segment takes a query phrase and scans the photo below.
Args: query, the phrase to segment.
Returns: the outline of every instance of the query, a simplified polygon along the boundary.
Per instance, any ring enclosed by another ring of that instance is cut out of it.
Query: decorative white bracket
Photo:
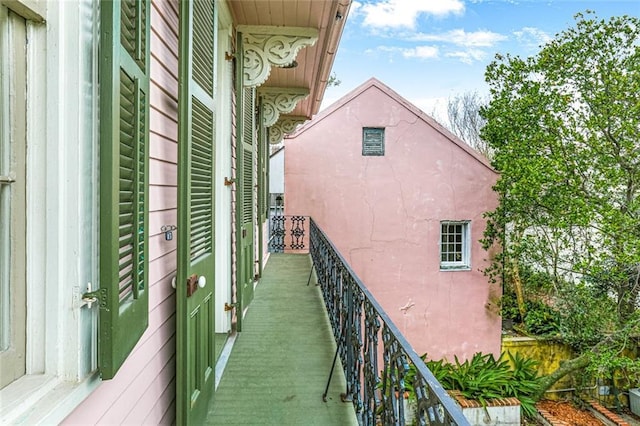
[[[281,116],[276,123],[269,128],[269,142],[272,144],[277,144],[281,142],[286,134],[290,134],[294,132],[298,125],[303,123],[309,119],[303,116]]]
[[[305,88],[289,88],[267,87],[258,88],[258,94],[261,98],[263,111],[263,126],[270,127],[276,123],[281,114],[286,114],[292,111],[298,102],[309,95],[309,89]]]
[[[318,38],[318,30],[314,28],[239,25],[236,30],[242,34],[242,39],[244,78],[243,87],[257,87],[264,83],[269,76],[272,66],[281,67],[286,67],[292,64],[300,49],[314,45]]]

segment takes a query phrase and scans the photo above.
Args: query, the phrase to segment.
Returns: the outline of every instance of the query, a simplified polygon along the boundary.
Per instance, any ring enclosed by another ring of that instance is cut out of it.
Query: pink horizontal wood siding
[[[172,240],[167,242],[160,228],[164,225],[177,225],[177,85],[178,63],[177,59],[178,9],[177,0],[153,0],[151,15],[152,35],[150,141],[149,179],[150,183],[149,198],[150,204],[149,227],[149,269],[150,287],[148,328],[114,379],[102,383],[62,424],[94,424],[172,424],[175,420],[175,294],[170,282],[176,271],[176,252],[177,230]]]
[[[372,79],[322,113],[285,142],[285,207],[287,215],[311,215],[325,231],[420,355],[426,352],[432,358],[456,355],[465,359],[477,352],[500,353],[500,323],[496,303],[501,291],[498,284],[490,285],[481,271],[487,264],[488,255],[478,242],[485,227],[483,213],[495,207],[497,199],[491,188],[497,177],[486,160],[386,86]],[[440,220],[471,220],[471,271],[440,271],[439,252]],[[385,156],[362,156],[362,127],[381,127],[385,129]]]

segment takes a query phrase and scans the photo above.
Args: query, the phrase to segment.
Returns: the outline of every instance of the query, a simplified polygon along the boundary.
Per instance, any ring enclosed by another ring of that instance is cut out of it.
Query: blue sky
[[[620,0],[600,1],[578,0],[548,1],[530,0],[353,0],[334,65],[333,71],[342,84],[327,89],[322,107],[326,107],[371,77],[377,78],[427,113],[443,114],[447,98],[464,92],[476,91],[483,95],[489,92],[484,79],[484,70],[497,53],[517,55],[523,57],[535,55],[541,45],[575,23],[574,15],[587,9],[594,10],[599,18],[626,14],[640,17],[640,0]]]

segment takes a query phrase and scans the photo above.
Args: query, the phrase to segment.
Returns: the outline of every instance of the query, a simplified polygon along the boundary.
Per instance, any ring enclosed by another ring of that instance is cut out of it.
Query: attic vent
[[[363,128],[362,151],[362,156],[384,156],[384,128],[368,128]]]

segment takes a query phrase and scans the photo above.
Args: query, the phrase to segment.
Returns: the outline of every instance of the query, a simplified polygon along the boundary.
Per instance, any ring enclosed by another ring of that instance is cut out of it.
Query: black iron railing
[[[321,229],[310,218],[310,252],[337,344],[336,356],[340,356],[346,379],[346,389],[342,400],[352,401],[361,425],[406,425],[409,417],[415,416],[415,425],[469,425],[461,410],[432,374],[379,304],[373,297]],[[407,389],[413,389],[416,404],[414,408],[406,409],[403,399]]]
[[[309,217],[303,216],[287,216],[282,214],[282,209],[272,209],[269,220],[269,251],[279,253],[301,251],[307,252],[309,248],[308,243],[309,234],[307,229],[308,225]]]

